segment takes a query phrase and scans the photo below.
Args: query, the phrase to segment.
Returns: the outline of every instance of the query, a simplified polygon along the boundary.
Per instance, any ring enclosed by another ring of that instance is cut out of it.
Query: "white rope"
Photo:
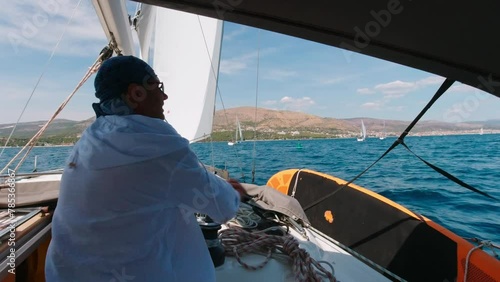
[[[466,282],[467,281],[468,271],[469,260],[471,255],[474,251],[483,247],[484,243],[482,243],[477,246],[471,249],[468,253],[466,257],[465,265],[464,276],[464,282]]]
[[[491,242],[492,241],[486,240],[480,241],[479,239],[475,238],[470,238],[475,242],[479,242],[478,246],[475,247],[470,250],[467,255],[466,258],[464,269],[464,282],[468,281],[467,280],[470,257],[474,251],[478,249],[482,249],[484,247],[489,247],[495,255],[496,256],[495,248],[500,248]]]
[[[56,51],[66,32],[67,28],[72,21],[78,7],[80,6],[81,0],[80,0],[73,10],[72,14],[65,26],[62,33],[59,38],[50,55],[33,89],[18,118],[7,139],[0,153],[0,157],[1,157],[10,140],[18,125],[21,119],[37,88],[49,66],[54,56]]]
[[[253,208],[249,205],[244,203],[240,203],[240,207],[235,217],[228,222],[227,225],[229,226],[233,226],[250,229],[255,228],[257,227],[259,222],[261,221],[261,217],[256,214],[253,212]]]

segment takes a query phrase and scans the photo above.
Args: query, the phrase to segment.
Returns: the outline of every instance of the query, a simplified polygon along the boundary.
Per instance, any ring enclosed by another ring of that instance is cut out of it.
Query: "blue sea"
[[[433,170],[415,157],[402,146],[398,146],[354,183],[379,193],[435,221],[463,237],[474,237],[489,240],[500,245],[500,202],[490,199],[461,187]],[[272,175],[282,170],[293,168],[306,168],[329,174],[346,180],[350,180],[374,162],[396,139],[389,137],[384,140],[370,138],[363,142],[358,142],[354,139],[291,140],[277,141],[248,141],[229,147],[226,142],[196,143],[191,145],[203,163],[227,169],[232,177],[248,183],[252,183],[252,174],[256,184],[265,184]],[[500,199],[500,134],[406,137],[406,144],[418,155],[478,189]],[[72,147],[36,147],[30,154],[20,171],[32,171],[34,156],[38,156],[38,171],[61,168]],[[3,167],[20,148],[6,148],[0,158],[0,167]]]

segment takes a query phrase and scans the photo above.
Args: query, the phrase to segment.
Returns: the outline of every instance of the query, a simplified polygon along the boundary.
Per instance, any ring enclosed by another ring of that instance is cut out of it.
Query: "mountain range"
[[[236,118],[240,121],[242,129],[246,134],[246,139],[253,135],[254,130],[257,130],[258,135],[273,139],[280,136],[297,135],[304,137],[354,137],[360,134],[361,122],[362,119],[367,129],[368,136],[377,136],[383,131],[389,136],[399,135],[409,125],[410,121],[376,119],[366,117],[343,119],[321,117],[300,112],[278,110],[250,107],[238,107],[224,110],[219,110],[215,112],[213,127],[214,134],[221,133],[232,135],[236,128]],[[485,133],[500,132],[500,120],[495,120],[453,123],[426,120],[419,122],[412,131],[413,134],[426,135],[434,135],[468,133],[478,133],[482,127]],[[49,137],[78,138],[86,127],[96,118],[90,118],[82,121],[75,121],[63,119],[57,119],[48,127],[43,136],[45,138]],[[12,138],[25,139],[30,138],[44,125],[46,121],[37,121],[33,122],[24,122],[18,124]],[[0,124],[0,138],[8,137],[15,124]]]

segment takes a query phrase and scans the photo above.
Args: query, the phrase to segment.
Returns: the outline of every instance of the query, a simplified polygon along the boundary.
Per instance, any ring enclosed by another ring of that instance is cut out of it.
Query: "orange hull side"
[[[374,192],[354,184],[350,184],[349,188],[358,190],[379,200],[417,219],[423,218],[429,226],[433,228],[452,240],[457,243],[457,264],[458,274],[457,281],[464,281],[465,269],[465,263],[467,255],[475,246],[442,226],[425,217],[419,217],[413,212],[403,206],[396,203],[389,199]],[[480,249],[473,251],[469,259],[469,263],[467,281],[488,282],[500,282],[500,261],[496,259]],[[293,177],[300,169],[289,169],[277,173],[268,180],[267,185],[283,193],[288,195],[290,184],[294,181]],[[315,174],[331,180],[341,184],[348,183],[345,180],[315,171],[303,169],[302,171]]]

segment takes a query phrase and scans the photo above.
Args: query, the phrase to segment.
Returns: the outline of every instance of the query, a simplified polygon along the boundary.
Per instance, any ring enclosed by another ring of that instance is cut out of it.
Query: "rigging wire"
[[[79,0],[77,4],[73,10],[71,16],[68,20],[61,34],[43,68],[42,72],[39,77],[32,91],[21,112],[5,143],[0,152],[0,157],[3,155],[4,151],[7,146],[21,119],[27,107],[31,100],[41,81],[50,64],[51,63],[56,51],[58,48],[66,32],[69,25],[72,21],[75,15],[77,10],[80,5],[82,0]],[[1,173],[6,169],[2,169]]]
[[[256,80],[256,86],[255,103],[254,124],[254,132],[252,156],[252,176],[251,183],[255,183],[256,163],[256,150],[257,128],[257,110],[258,102],[259,84],[259,80],[260,58],[260,52],[261,31],[259,28],[257,36],[257,42],[258,46],[257,51],[257,59]]]
[[[202,32],[202,37],[204,41],[205,47],[210,61],[211,69],[213,75],[216,79],[216,91],[218,94],[223,110],[224,116],[226,123],[227,127],[228,126],[230,125],[228,116],[227,115],[221,92],[218,81],[219,81],[219,77],[215,71],[213,62],[210,53],[206,39],[203,29],[202,22],[201,24],[200,16],[197,16],[198,20],[201,32]],[[237,149],[233,149],[236,155],[236,159],[241,173],[241,179],[245,179],[242,162],[238,152]],[[222,22],[223,26],[222,31],[221,42],[223,37],[224,31],[224,22]],[[219,56],[219,64],[220,66],[220,62],[221,56]],[[214,153],[212,146],[212,157]],[[221,44],[222,46],[222,41]],[[214,110],[215,112],[215,107]]]
[[[215,151],[214,149],[212,136],[210,133],[209,137],[211,146],[211,153],[210,155],[212,166],[215,170],[215,160],[214,151]]]
[[[14,170],[17,171],[33,148],[39,138],[45,131],[48,127],[49,124],[53,121],[69,102],[74,95],[83,85],[99,68],[103,61],[103,58],[106,58],[109,54],[109,52],[106,52],[106,47],[100,54],[97,59],[89,69],[82,79],[78,84],[73,91],[61,104],[53,115],[40,129],[26,144],[9,162],[0,172],[0,174],[4,172],[18,157],[23,151],[27,150],[22,159],[18,163]],[[109,48],[112,48],[113,43],[109,43]]]
[[[431,164],[415,154],[409,148],[404,142],[404,138],[408,135],[411,130],[432,105],[439,99],[454,82],[454,80],[446,79],[442,84],[435,94],[432,98],[417,116],[390,147],[374,162],[364,170],[352,179],[344,184],[338,189],[324,196],[305,207],[304,212],[331,197],[356,180],[372,167],[384,157],[397,146],[400,144],[402,145],[413,154],[422,161],[437,172],[458,184],[470,190],[478,193],[489,198],[497,200],[496,198],[471,186],[452,175],[451,174],[436,166]],[[422,220],[421,216],[415,213],[416,216]]]

